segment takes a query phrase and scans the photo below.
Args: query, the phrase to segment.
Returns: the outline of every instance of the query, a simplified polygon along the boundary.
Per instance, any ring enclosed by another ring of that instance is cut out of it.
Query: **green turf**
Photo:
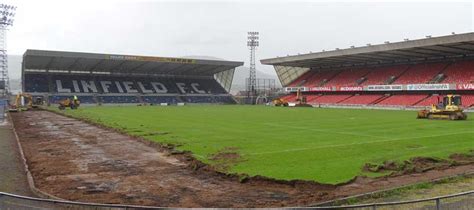
[[[324,183],[341,183],[361,174],[364,163],[379,164],[386,160],[402,161],[417,156],[446,158],[452,153],[465,153],[474,148],[474,124],[473,115],[466,121],[417,120],[415,111],[401,111],[299,108],[252,106],[232,106],[134,107],[82,107],[78,110],[66,112],[75,116],[88,118],[109,126],[122,129],[134,135],[141,135],[150,140],[181,145],[178,149],[192,151],[196,158],[208,163],[213,163],[207,158],[227,147],[236,147],[243,160],[229,169],[229,172],[244,173],[250,175],[259,175],[288,180],[294,179],[313,180]]]

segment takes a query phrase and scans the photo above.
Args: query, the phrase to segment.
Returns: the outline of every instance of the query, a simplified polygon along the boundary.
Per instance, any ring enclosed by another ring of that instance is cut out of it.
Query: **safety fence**
[[[91,203],[77,202],[61,200],[55,200],[49,199],[35,198],[29,197],[0,192],[0,210],[8,209],[17,210],[47,210],[51,209],[54,210],[58,209],[79,210],[122,210],[145,209],[165,209],[167,208],[156,207],[142,206],[126,205],[104,204]]]
[[[319,206],[316,208],[329,209],[339,209],[362,210],[393,210],[397,209],[420,210],[474,210],[474,191],[466,192],[444,196],[422,199],[407,201],[393,202],[375,203],[355,205],[337,206]]]
[[[451,195],[431,198],[408,201],[396,202],[377,203],[356,205],[338,206],[330,206],[304,207],[311,209],[339,209],[362,210],[392,210],[396,209],[419,210],[470,210],[474,209],[474,191],[467,192],[461,193]],[[162,207],[137,206],[129,205],[99,204],[68,201],[37,198],[33,198],[29,197],[0,192],[0,209],[38,210],[55,209],[84,210],[116,210],[147,209],[169,209]]]

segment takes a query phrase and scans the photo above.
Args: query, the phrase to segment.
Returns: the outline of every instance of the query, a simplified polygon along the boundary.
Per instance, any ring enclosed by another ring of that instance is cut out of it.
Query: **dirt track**
[[[90,202],[131,204],[173,207],[270,207],[307,205],[335,198],[399,186],[461,173],[474,172],[474,164],[461,166],[440,170],[431,170],[423,173],[376,179],[358,178],[351,183],[340,186],[323,185],[311,182],[283,182],[264,179],[251,179],[244,183],[240,183],[238,178],[203,169],[195,170],[189,165],[194,162],[181,155],[171,155],[166,151],[143,143],[134,138],[76,120],[45,111],[36,111],[25,113],[14,113],[12,117],[37,187],[46,192],[64,199]]]

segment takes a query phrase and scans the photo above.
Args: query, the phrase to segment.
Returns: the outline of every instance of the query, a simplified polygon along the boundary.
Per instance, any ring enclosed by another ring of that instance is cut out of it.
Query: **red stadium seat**
[[[474,61],[462,61],[449,65],[443,73],[445,74],[446,78],[443,82],[446,83],[474,83]]]
[[[368,79],[361,84],[368,85],[380,85],[385,84],[385,83],[389,78],[393,76],[397,77],[403,73],[409,67],[406,65],[398,65],[400,66],[386,67],[382,67],[371,70],[370,73],[365,76]]]
[[[383,97],[385,95],[355,95],[351,97],[346,99],[346,100],[339,102],[339,104],[346,104],[351,105],[349,104],[360,105],[367,105],[371,104],[377,100]]]
[[[311,71],[309,71],[305,73],[298,78],[294,81],[288,85],[286,86],[291,87],[296,87],[303,86],[307,79],[315,74],[317,72]]]
[[[443,95],[433,95],[423,100],[416,104],[414,105],[417,106],[431,106],[433,104],[437,104],[439,101],[438,100],[442,101]]]
[[[356,81],[369,73],[369,69],[354,69],[350,70],[345,70],[333,78],[327,83],[323,86],[354,86],[358,85]]]
[[[308,95],[306,96],[307,98],[307,102],[310,103],[318,98],[322,96],[323,95]]]
[[[464,107],[470,107],[474,106],[474,94],[470,95],[461,95],[462,101]]]
[[[311,103],[316,104],[336,104],[352,96],[353,95],[349,95],[343,94],[345,95],[323,95],[317,98],[312,101],[311,102]]]
[[[339,71],[329,70],[330,71],[325,71],[315,72],[312,76],[308,78],[304,86],[311,87],[321,86],[324,80],[329,80],[339,73]],[[323,86],[328,86],[326,85],[325,85]]]
[[[420,84],[429,82],[432,79],[444,69],[448,64],[449,63],[432,63],[428,64],[417,64],[412,66],[403,74],[394,81],[393,84]]]
[[[405,94],[407,95],[393,95],[385,99],[378,103],[376,104],[379,105],[384,105],[399,106],[397,105],[404,106],[412,106],[416,104],[428,96],[429,95],[421,94],[409,94],[411,95]]]

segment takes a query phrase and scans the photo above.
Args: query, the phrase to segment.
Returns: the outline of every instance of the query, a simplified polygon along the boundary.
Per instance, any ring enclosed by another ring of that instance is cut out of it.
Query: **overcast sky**
[[[377,1],[316,2],[302,1],[150,1],[129,0],[115,1],[97,0],[93,1],[37,0],[9,0],[3,1],[18,6],[15,22],[8,34],[8,49],[10,54],[23,54],[26,49],[58,50],[160,56],[178,56],[200,55],[217,57],[229,60],[244,61],[247,67],[249,54],[246,44],[247,31],[260,31],[260,46],[257,52],[257,60],[290,54],[322,51],[322,49],[346,48],[352,45],[359,46],[369,43],[375,44],[387,41],[400,41],[406,38],[415,39],[430,35],[436,36],[449,34],[453,32],[460,33],[471,32],[473,28],[473,4],[469,1],[451,2],[441,1],[431,2],[427,1],[415,3],[411,1],[377,3]],[[264,66],[257,62],[257,68],[266,72],[274,72],[272,67]]]

